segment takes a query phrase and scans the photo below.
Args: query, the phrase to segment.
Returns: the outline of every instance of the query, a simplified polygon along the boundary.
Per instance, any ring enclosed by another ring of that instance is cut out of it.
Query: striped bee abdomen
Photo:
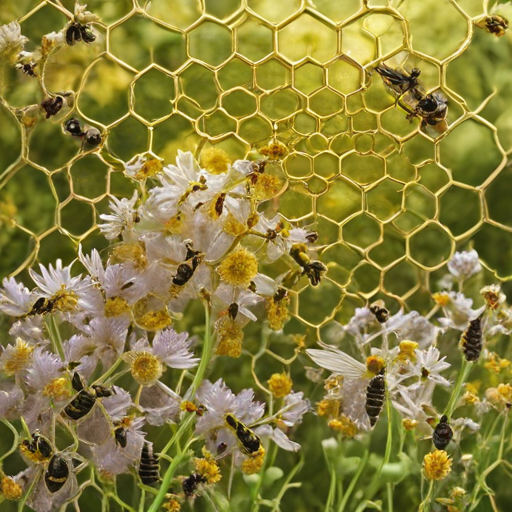
[[[461,339],[462,348],[465,358],[469,362],[474,362],[478,360],[483,347],[481,320],[482,316],[479,317],[469,322],[468,328],[463,332]]]
[[[384,369],[380,373],[371,379],[367,387],[366,402],[366,411],[370,420],[370,423],[372,427],[376,424],[384,404],[385,396],[385,392]]]
[[[142,449],[138,472],[142,482],[147,485],[149,485],[160,480],[159,471],[159,462],[158,458],[153,453],[152,447],[149,443],[145,442]]]

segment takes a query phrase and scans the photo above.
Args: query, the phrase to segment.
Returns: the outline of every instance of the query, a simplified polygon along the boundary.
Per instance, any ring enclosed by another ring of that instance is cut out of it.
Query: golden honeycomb
[[[53,92],[74,91],[74,114],[107,135],[103,150],[85,152],[61,130],[62,116],[39,123],[30,131],[18,122],[15,110],[43,100],[36,82],[16,72],[6,74],[4,99],[0,107],[1,143],[0,211],[1,276],[21,274],[36,261],[73,260],[78,245],[106,247],[97,227],[99,214],[107,212],[109,195],[129,195],[131,185],[122,173],[120,163],[147,151],[171,163],[179,149],[198,152],[207,147],[221,147],[236,159],[255,154],[272,139],[285,144],[289,151],[282,163],[289,184],[278,199],[280,211],[290,220],[314,227],[319,233],[319,254],[329,270],[320,287],[299,289],[293,294],[293,315],[315,333],[333,319],[347,319],[355,307],[381,297],[393,311],[405,305],[421,309],[429,306],[429,292],[456,248],[474,245],[488,270],[501,279],[511,274],[512,224],[506,210],[512,174],[507,162],[512,146],[510,57],[512,46],[510,34],[498,39],[475,25],[489,5],[475,0],[424,1],[412,0],[89,0],[86,7],[102,19],[93,25],[99,37],[94,44],[63,48],[50,59],[44,77],[45,88]],[[421,129],[419,119],[409,122],[372,68],[382,62],[420,68],[425,89],[442,91],[448,100],[448,128],[443,134]],[[74,0],[4,0],[0,14],[0,24],[18,19],[32,49],[45,33],[61,30],[73,16]]]

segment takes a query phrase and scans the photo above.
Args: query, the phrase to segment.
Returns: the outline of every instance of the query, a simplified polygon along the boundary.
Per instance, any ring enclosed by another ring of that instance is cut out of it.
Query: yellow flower
[[[30,366],[32,359],[32,354],[35,348],[20,338],[16,338],[16,343],[14,347],[10,346],[4,352],[4,359],[3,370],[7,376],[11,376],[19,372],[24,370]],[[13,350],[9,349],[13,348]]]
[[[343,436],[349,438],[353,438],[358,432],[358,428],[353,421],[342,415],[340,419],[334,419],[328,422],[328,426],[332,429],[343,434]]]
[[[385,363],[384,359],[378,356],[369,356],[366,360],[366,364],[368,372],[373,376],[379,374],[381,370],[385,368]]]
[[[22,495],[23,491],[21,486],[15,482],[12,478],[4,474],[0,482],[0,489],[5,498],[9,500],[15,501],[20,499]]]
[[[115,297],[106,299],[105,303],[104,312],[106,317],[116,317],[121,315],[130,311],[130,307],[126,300],[121,297]]]
[[[273,395],[277,398],[282,398],[289,394],[292,390],[293,382],[291,378],[287,375],[283,373],[282,374],[274,373],[271,377],[267,382],[269,389]]]
[[[452,460],[448,456],[447,452],[443,450],[437,450],[425,455],[423,465],[425,477],[429,480],[441,480],[447,477],[451,470]]]
[[[141,385],[151,386],[161,377],[165,369],[157,358],[157,357],[148,352],[142,351],[140,352],[129,352],[125,354],[125,358],[130,364],[130,370],[134,379]]]
[[[57,401],[62,401],[67,399],[71,396],[71,392],[69,388],[68,381],[65,377],[60,377],[52,380],[44,387],[43,391],[43,395],[51,398]]]
[[[289,297],[285,297],[277,302],[273,299],[269,300],[266,307],[267,311],[267,317],[269,324],[270,329],[275,331],[279,331],[283,329],[284,323],[288,320],[289,316],[288,306],[290,302]]]
[[[257,200],[265,200],[270,199],[276,196],[283,186],[282,181],[276,176],[263,173],[256,176],[256,182],[252,184],[252,197]]]
[[[398,357],[400,361],[410,360],[414,362],[416,360],[416,356],[414,351],[419,347],[418,343],[408,340],[402,340],[399,345],[400,351]]]
[[[402,425],[406,431],[411,431],[415,429],[418,424],[418,421],[413,419],[408,418],[404,418],[402,421]]]
[[[484,367],[491,371],[495,373],[500,373],[511,365],[511,363],[509,360],[500,358],[496,353],[491,353],[488,358],[486,362],[484,363]]]
[[[270,160],[279,160],[283,158],[289,152],[285,145],[277,141],[275,141],[261,148],[260,153],[265,156]]]
[[[337,400],[324,399],[317,403],[317,414],[322,417],[325,416],[329,417],[330,416],[338,416],[340,407],[340,402],[341,401]]]
[[[195,472],[204,478],[208,484],[213,484],[218,482],[222,477],[220,470],[215,460],[211,458],[196,458],[193,460],[195,467]]]
[[[201,159],[201,163],[202,167],[209,171],[210,173],[215,175],[224,173],[228,171],[231,160],[228,154],[223,150],[219,148],[208,148],[202,152]]]
[[[167,510],[169,512],[178,512],[181,510],[181,506],[179,502],[172,494],[168,499],[163,505],[163,508]]]
[[[235,358],[241,357],[242,349],[242,342],[244,338],[244,333],[240,325],[228,315],[224,315],[215,322],[215,328],[219,341],[216,351],[217,355],[226,355]]]
[[[447,306],[451,301],[450,295],[446,292],[437,292],[432,295],[432,297],[436,304],[440,306]]]
[[[264,462],[265,450],[262,446],[255,455],[251,456],[243,462],[241,468],[243,473],[249,475],[257,473],[261,470]]]
[[[258,260],[253,253],[242,247],[238,247],[222,261],[222,263],[218,266],[217,271],[223,281],[234,286],[239,286],[248,287],[251,281],[258,274]]]

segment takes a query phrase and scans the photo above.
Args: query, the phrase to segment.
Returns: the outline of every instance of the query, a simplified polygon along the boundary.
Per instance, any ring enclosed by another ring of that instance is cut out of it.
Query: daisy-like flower
[[[485,307],[480,308],[476,310],[472,310],[473,300],[464,296],[464,294],[459,292],[443,292],[435,293],[433,297],[437,304],[441,305],[445,317],[438,318],[439,323],[445,328],[450,329],[455,329],[461,331],[465,330],[470,320],[477,318],[483,311]]]
[[[156,158],[149,154],[138,155],[128,162],[124,164],[126,175],[138,180],[142,180],[156,175],[163,170],[163,164],[161,160]]]
[[[228,309],[232,304],[236,304],[236,313],[235,317],[241,316],[251,321],[257,321],[256,315],[248,308],[256,305],[264,299],[257,294],[250,291],[231,286],[225,283],[221,283],[217,288],[214,294],[214,300],[219,298],[219,307],[223,310]]]
[[[97,225],[107,240],[112,240],[122,235],[127,239],[133,237],[134,226],[139,222],[140,218],[135,206],[138,200],[138,194],[135,190],[131,199],[124,198],[120,199],[113,197],[109,204],[112,214],[101,214],[100,217],[106,223]]]
[[[1,348],[3,349],[0,356],[0,367],[7,376],[19,375],[25,373],[32,365],[35,346],[28,343],[21,338],[17,338],[15,345],[10,344]]]
[[[18,410],[21,405],[23,401],[24,397],[22,390],[16,385],[13,385],[4,389],[0,390],[0,419],[13,419],[18,414]]]
[[[433,452],[425,455],[423,465],[425,478],[429,480],[441,480],[447,477],[451,470],[452,460],[444,450],[437,450]]]
[[[179,369],[189,369],[195,367],[198,363],[199,359],[193,357],[193,353],[189,350],[191,341],[188,337],[188,332],[178,333],[171,328],[157,332],[154,337],[152,346],[151,347],[147,339],[143,338],[136,342],[132,347],[132,349],[123,356],[130,365],[130,370],[133,377],[140,385],[147,386],[152,386],[158,381],[167,367]]]
[[[417,383],[411,386],[411,389],[422,386],[424,382],[428,381],[437,384],[449,387],[451,382],[439,374],[451,366],[446,360],[446,355],[440,359],[440,352],[436,347],[431,347],[427,350],[415,349],[416,361],[414,362],[408,360],[401,378],[405,380],[410,377],[414,377],[418,379]]]
[[[179,397],[173,396],[156,385],[151,387],[144,387],[140,395],[139,406],[144,412],[147,423],[151,425],[158,426],[164,425],[165,423],[172,422],[177,420],[181,411],[180,406],[181,401]]]
[[[456,252],[448,263],[447,266],[450,273],[457,279],[461,281],[465,280],[481,271],[482,268],[478,258],[478,253],[474,250],[466,251]]]
[[[356,308],[354,314],[346,326],[341,326],[342,330],[351,336],[355,338],[358,343],[362,345],[366,344],[370,335],[365,331],[370,327],[378,324],[374,314],[370,311],[369,307],[365,306],[361,308]]]
[[[243,390],[236,396],[221,379],[213,383],[207,380],[203,382],[196,395],[198,401],[206,406],[206,411],[203,416],[198,418],[196,425],[196,433],[205,437],[208,450],[214,455],[224,448],[227,454],[238,447],[238,441],[232,429],[226,424],[226,416],[228,412],[249,427],[263,416],[265,405],[254,401],[254,392],[250,389]]]
[[[35,295],[27,288],[22,283],[18,283],[12,276],[8,278],[4,278],[2,282],[2,287],[0,290],[0,311],[10,316],[16,317],[20,317],[29,313],[36,299]]]
[[[395,333],[399,341],[406,340],[413,340],[418,343],[420,348],[425,348],[433,344],[437,337],[440,329],[432,324],[425,318],[416,311],[412,311],[404,316],[403,311],[400,311],[391,317],[386,324],[386,331]]]
[[[41,43],[41,51],[43,56],[47,56],[50,53],[64,45],[65,40],[64,31],[58,32],[53,32],[43,35]]]
[[[20,338],[29,343],[34,344],[46,344],[50,341],[44,338],[43,318],[39,315],[21,319],[14,323],[8,333],[14,338]]]
[[[5,60],[8,62],[13,61],[18,54],[23,51],[25,43],[28,42],[28,38],[22,35],[20,25],[16,20],[8,24],[0,26],[0,60]]]
[[[85,4],[83,5],[78,2],[75,3],[74,15],[75,21],[80,24],[84,25],[88,23],[97,22],[101,19],[96,15],[86,10],[87,5]]]

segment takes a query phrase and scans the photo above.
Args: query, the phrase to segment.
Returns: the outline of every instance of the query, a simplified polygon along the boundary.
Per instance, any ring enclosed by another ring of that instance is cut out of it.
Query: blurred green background
[[[48,120],[40,120],[25,138],[15,115],[22,108],[45,99],[36,80],[7,68],[1,81],[4,103],[0,108],[0,278],[15,272],[29,284],[26,268],[35,262],[73,261],[78,243],[100,249],[107,245],[96,226],[100,214],[108,210],[108,195],[129,196],[134,186],[112,162],[112,156],[126,161],[149,150],[171,163],[178,151],[214,146],[226,149],[233,159],[256,155],[274,137],[290,149],[282,165],[290,183],[278,201],[282,215],[318,229],[322,260],[329,266],[327,277],[318,288],[304,288],[293,294],[294,319],[285,327],[286,334],[305,334],[311,342],[329,328],[333,319],[345,322],[366,301],[382,297],[393,312],[405,305],[425,313],[433,305],[430,296],[456,248],[475,247],[487,267],[482,283],[512,275],[511,169],[507,162],[512,146],[512,34],[497,38],[472,24],[484,12],[480,0],[370,0],[365,8],[359,0],[172,0],[133,3],[128,0],[90,0],[86,8],[102,18],[94,27],[99,38],[92,44],[61,48],[48,62],[43,82],[51,93],[74,91],[68,100],[75,116],[99,128],[108,136],[103,151],[83,154],[79,142],[66,135],[60,128],[70,109]],[[372,69],[382,60],[393,66],[419,67],[425,89],[440,88],[449,101],[447,132],[421,132],[419,120],[408,121]],[[326,425],[310,414],[296,435],[304,444],[305,464],[296,478],[304,483],[299,492],[286,493],[281,510],[323,511],[329,482],[320,442],[328,434]],[[43,35],[64,28],[74,8],[74,1],[2,0],[0,24],[21,18],[22,33],[30,39],[25,49],[35,51]],[[418,503],[419,465],[397,467],[403,481],[396,488],[396,510],[412,510]],[[254,382],[247,365],[236,362],[218,363],[214,376],[223,376],[236,391]],[[297,390],[314,391],[304,378],[302,363],[291,367]],[[372,450],[383,452],[386,424],[382,420],[372,437]],[[232,510],[243,510],[244,484],[237,476]],[[276,464],[289,471],[299,456],[280,452]],[[282,367],[269,357],[259,376],[263,380]],[[352,441],[344,447],[347,456],[361,456],[364,446]],[[291,340],[276,339],[276,352],[292,353]],[[93,495],[81,504],[83,512],[99,510]],[[497,500],[506,511],[511,492],[501,488]],[[353,465],[336,468],[340,475],[354,475],[356,458]],[[495,6],[504,17],[512,15],[509,3]],[[357,490],[344,510],[357,509]],[[256,346],[259,335],[256,329],[245,338]],[[279,486],[279,479],[266,490],[271,498]],[[371,469],[360,478],[363,489],[371,477]],[[199,499],[195,507],[202,511],[205,502]],[[500,469],[490,479],[500,482]],[[491,510],[486,502],[477,511]],[[195,328],[187,318],[183,327]],[[312,396],[321,397],[319,385]]]

